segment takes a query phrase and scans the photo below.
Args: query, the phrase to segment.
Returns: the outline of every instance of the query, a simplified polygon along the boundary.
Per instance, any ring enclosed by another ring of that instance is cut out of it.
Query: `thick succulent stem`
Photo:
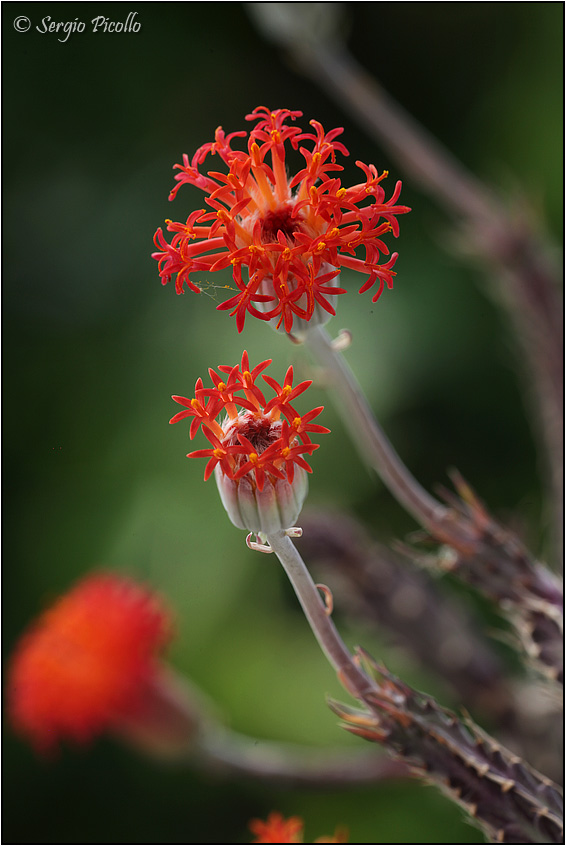
[[[377,690],[364,697],[365,710],[352,709],[331,700],[330,706],[342,718],[344,727],[355,734],[382,744],[397,756],[411,765],[415,773],[435,783],[464,808],[470,816],[486,833],[492,842],[517,844],[562,843],[562,795],[558,787],[484,733],[469,719],[461,720],[454,714],[442,708],[430,697],[415,691],[364,655],[366,666],[372,669],[377,681]]]

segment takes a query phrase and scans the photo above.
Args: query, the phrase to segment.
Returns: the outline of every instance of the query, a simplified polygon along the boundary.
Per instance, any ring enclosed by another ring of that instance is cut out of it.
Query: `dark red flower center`
[[[258,417],[250,413],[239,417],[231,427],[227,430],[226,437],[223,441],[224,446],[239,444],[238,435],[240,434],[247,438],[254,448],[258,455],[262,453],[281,436],[281,425],[280,421],[271,421],[268,417],[264,416]]]
[[[262,243],[271,243],[277,240],[277,233],[281,231],[289,243],[293,243],[293,233],[301,228],[300,221],[297,217],[292,217],[291,211],[291,207],[284,207],[276,210],[268,212],[266,216],[262,219],[261,236]]]

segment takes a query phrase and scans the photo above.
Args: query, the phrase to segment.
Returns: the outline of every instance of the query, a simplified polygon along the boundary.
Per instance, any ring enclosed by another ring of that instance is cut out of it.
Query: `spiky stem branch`
[[[411,766],[415,773],[431,779],[450,794],[488,834],[496,842],[533,844],[542,842],[559,843],[561,839],[560,791],[550,780],[533,770],[481,731],[470,721],[464,722],[438,705],[432,698],[418,693],[377,665],[360,649],[355,659],[351,656],[336,630],[301,557],[284,531],[267,535],[268,544],[277,555],[289,577],[318,642],[349,692],[369,710],[359,710],[330,701],[331,708],[344,720],[345,728],[367,739],[380,742]],[[362,660],[368,673],[361,669]]]
[[[380,743],[412,766],[416,774],[433,781],[464,808],[475,822],[485,830],[492,842],[518,844],[561,843],[563,831],[562,820],[562,795],[560,789],[549,779],[534,770],[483,732],[469,719],[462,720],[436,703],[434,699],[412,689],[360,651],[360,655],[376,682],[376,689],[363,699],[366,710],[353,709],[330,700],[329,704],[344,722],[344,728],[368,740]]]

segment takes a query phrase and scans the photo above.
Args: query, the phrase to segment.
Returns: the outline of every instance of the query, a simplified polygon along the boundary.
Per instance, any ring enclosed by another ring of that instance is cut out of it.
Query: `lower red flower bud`
[[[268,476],[261,491],[251,478],[245,476],[238,480],[229,479],[218,467],[214,473],[222,502],[233,524],[237,527],[251,532],[268,534],[281,530],[285,530],[295,525],[308,491],[308,480],[306,472],[300,467],[295,469],[292,484],[287,480]]]
[[[330,430],[312,421],[324,408],[318,407],[301,416],[292,405],[295,399],[308,389],[310,382],[303,382],[293,387],[293,368],[289,367],[282,386],[269,376],[262,377],[276,394],[270,401],[266,400],[255,380],[271,361],[262,362],[250,371],[248,356],[244,351],[240,366],[220,366],[221,376],[213,370],[209,371],[215,388],[205,389],[201,379],[196,382],[194,398],[173,397],[185,410],[176,414],[170,422],[192,417],[190,432],[191,439],[201,425],[211,448],[191,452],[188,456],[209,458],[205,471],[205,481],[214,472],[222,501],[233,524],[250,532],[266,534],[291,528],[296,522],[308,490],[307,475],[311,469],[304,456],[312,454],[319,446],[310,440],[310,433],[322,434]],[[223,410],[227,415],[221,425],[216,419]]]

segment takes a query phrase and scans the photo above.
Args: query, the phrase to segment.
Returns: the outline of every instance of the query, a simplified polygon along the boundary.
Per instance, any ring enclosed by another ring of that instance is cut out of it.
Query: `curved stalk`
[[[273,781],[277,783],[309,787],[355,785],[410,777],[411,773],[407,763],[370,751],[331,751],[289,744],[271,742],[239,734],[216,726],[213,730],[204,733],[199,739],[194,761],[206,772],[221,776],[234,776]]]
[[[313,632],[327,658],[350,693],[357,698],[362,698],[374,689],[375,685],[357,664],[342,640],[321,598],[318,590],[299,553],[290,539],[283,531],[267,535],[267,541],[279,559],[293,587]]]
[[[430,530],[435,529],[448,517],[449,510],[428,493],[411,474],[398,455],[374,416],[352,372],[340,354],[335,350],[325,329],[317,325],[306,333],[305,342],[315,357],[330,375],[333,381],[332,385],[342,400],[339,410],[344,423],[351,433],[353,441],[365,462],[369,462],[398,501],[421,525]]]

